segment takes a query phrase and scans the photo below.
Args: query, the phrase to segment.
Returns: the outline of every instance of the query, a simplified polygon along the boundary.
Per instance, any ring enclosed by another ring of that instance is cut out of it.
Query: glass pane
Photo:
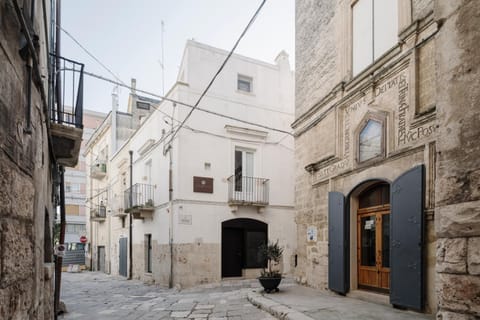
[[[245,79],[238,79],[238,84],[237,88],[242,91],[249,92],[251,91],[251,86],[250,81],[249,81]]]
[[[353,10],[353,75],[357,74],[373,62],[373,10],[372,6],[373,6],[372,0],[360,0],[355,3]]]
[[[266,232],[260,231],[246,231],[246,235],[245,239],[246,245],[246,255],[245,264],[247,268],[260,268],[266,266],[266,262],[263,258],[259,248],[263,244],[265,244],[267,239]]]
[[[359,197],[359,208],[366,208],[375,206],[384,205],[389,203],[389,184],[378,184],[362,192]]]
[[[375,157],[381,154],[382,150],[382,125],[379,121],[369,120],[365,126],[360,133],[359,142],[359,162],[364,161]]]
[[[386,214],[382,216],[382,266],[388,268],[390,267],[389,263],[390,251],[390,246],[389,248],[390,240],[390,214]]]
[[[398,19],[397,0],[374,0],[374,59],[377,59],[396,44],[398,40]]]
[[[376,260],[375,255],[376,249],[375,220],[376,222],[375,216],[365,217],[361,218],[361,266],[376,266]]]
[[[246,156],[245,173],[245,175],[249,177],[253,177],[253,153],[251,152],[245,152]]]
[[[242,172],[243,168],[242,163],[242,152],[238,150],[236,150],[235,153],[235,191],[242,191]]]

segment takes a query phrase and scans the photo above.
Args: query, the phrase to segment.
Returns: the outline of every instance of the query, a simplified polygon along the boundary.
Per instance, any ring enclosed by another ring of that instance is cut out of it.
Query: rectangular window
[[[66,205],[65,207],[66,215],[73,215],[78,216],[79,214],[79,206],[77,205]]]
[[[237,83],[237,90],[247,92],[252,92],[252,78],[250,77],[239,75],[238,74]]]
[[[152,243],[151,234],[146,234],[145,237],[145,270],[147,273],[151,273],[152,271]]]
[[[397,41],[398,35],[398,7],[397,0],[359,0],[354,3],[352,10],[353,40],[352,46],[353,50],[352,58],[353,70],[353,75],[356,75],[394,46]]]

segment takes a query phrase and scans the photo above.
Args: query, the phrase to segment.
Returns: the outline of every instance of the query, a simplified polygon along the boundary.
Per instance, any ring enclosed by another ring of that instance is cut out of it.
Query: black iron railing
[[[124,196],[124,201],[125,205],[124,208],[125,212],[129,212],[133,209],[140,208],[154,208],[154,187],[153,185],[137,183],[132,186],[131,201],[130,200],[130,188],[125,191]]]
[[[51,99],[55,102],[51,104],[50,117],[50,121],[54,123],[73,126],[77,128],[83,128],[83,88],[84,64],[52,54],[50,54],[53,65],[54,74],[51,78],[51,84],[54,95]]]
[[[106,217],[106,206],[104,205],[96,205],[95,207],[90,210],[91,214],[91,218],[98,219],[105,219]]]
[[[269,201],[269,180],[262,178],[250,177],[238,175],[233,175],[228,178],[228,199],[229,203],[238,204],[264,205],[268,205]]]

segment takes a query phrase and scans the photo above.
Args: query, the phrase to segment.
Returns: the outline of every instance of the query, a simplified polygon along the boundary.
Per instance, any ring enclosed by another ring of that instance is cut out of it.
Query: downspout
[[[132,225],[132,215],[133,215],[132,211],[130,211],[129,216],[129,275],[128,279],[130,280],[132,279],[133,259],[133,241],[132,236],[133,238]],[[130,159],[130,183],[129,200],[130,206],[133,206],[133,201],[132,203],[133,197],[133,151],[131,150],[129,151]]]
[[[61,92],[61,73],[58,71],[61,67],[61,62],[60,58],[61,52],[61,10],[61,0],[56,0],[56,27],[55,25],[56,33],[55,51],[56,59],[56,66],[55,70],[56,82],[56,90],[57,112],[57,121],[62,124],[63,121],[63,104]]]
[[[172,146],[173,140],[169,146],[168,144],[169,160],[169,238],[170,260],[170,267],[169,284],[169,288],[173,288],[173,256],[174,258],[173,249],[173,167],[173,163]],[[173,135],[174,127],[174,123],[173,121],[175,113],[175,109],[176,103],[172,103],[172,108],[171,132]]]
[[[60,244],[64,244],[65,234],[65,201],[64,178],[64,166],[59,167],[61,179],[60,188],[60,238],[59,240]],[[55,270],[55,288],[54,305],[55,319],[59,312],[60,295],[61,287],[61,275],[62,269],[63,257],[57,255]],[[60,0],[56,0],[56,41],[55,46],[56,54],[59,55],[61,42],[60,27],[61,12],[60,7]],[[61,104],[61,100],[58,100],[61,96],[61,91],[60,93],[61,86],[59,85],[61,82],[60,74],[56,72],[59,65],[59,60],[57,60],[57,63],[53,71],[57,73],[56,93],[57,93],[57,109]]]
[[[65,212],[65,192],[64,185],[65,187],[64,178],[64,167],[60,165],[59,169],[60,173],[60,231],[59,240],[60,244],[64,245],[65,235],[65,219],[66,221]],[[62,269],[63,257],[59,255],[56,255],[55,266],[55,282],[54,307],[55,317],[56,319],[59,312],[60,293],[61,289],[61,273]]]

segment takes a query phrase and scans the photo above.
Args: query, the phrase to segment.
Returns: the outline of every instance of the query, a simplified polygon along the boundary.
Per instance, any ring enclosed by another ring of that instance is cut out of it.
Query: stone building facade
[[[474,54],[478,41],[478,19],[479,5],[474,1],[449,2],[428,0],[344,1],[297,1],[296,9],[296,119],[293,125],[296,137],[296,177],[295,188],[298,254],[297,279],[304,284],[362,298],[428,313],[437,313],[442,319],[472,319],[479,314],[478,251],[478,185],[479,151],[474,142],[480,131],[473,124],[478,117],[478,55]]]
[[[82,133],[82,95],[81,78],[77,77],[75,92],[66,93],[77,97],[74,112],[66,112],[61,101],[54,98],[55,93],[62,97],[60,89],[65,77],[59,75],[54,79],[51,75],[59,68],[57,62],[71,63],[78,67],[82,65],[59,57],[53,60],[49,53],[60,53],[55,50],[53,30],[56,8],[53,1],[1,0],[0,5],[0,319],[54,319],[54,306],[53,223],[60,200],[59,186],[61,179],[62,166],[75,166]],[[77,69],[80,76],[82,71]]]

